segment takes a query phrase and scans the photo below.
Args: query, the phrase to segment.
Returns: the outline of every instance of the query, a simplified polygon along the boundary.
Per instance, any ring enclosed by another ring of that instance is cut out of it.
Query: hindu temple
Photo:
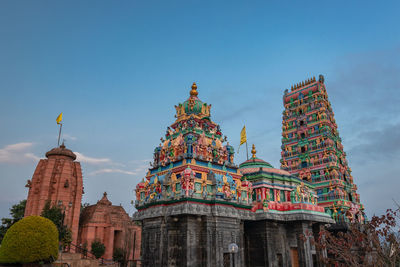
[[[140,226],[133,222],[122,206],[115,206],[108,200],[106,192],[96,204],[82,208],[82,196],[84,192],[82,172],[80,163],[76,159],[76,154],[66,147],[64,143],[60,146],[52,149],[45,154],[47,158],[40,160],[33,174],[32,179],[28,180],[26,185],[29,189],[25,212],[25,216],[36,215],[41,215],[46,203],[49,202],[51,206],[57,206],[62,210],[63,218],[63,223],[71,230],[72,236],[72,241],[70,246],[65,250],[72,254],[76,254],[86,249],[90,251],[92,242],[98,241],[105,245],[105,253],[101,259],[112,261],[114,250],[118,248],[123,250],[128,261],[137,262],[140,258],[141,230]],[[64,260],[68,256],[64,255]],[[81,259],[79,254],[77,258]]]
[[[310,181],[291,174],[289,171],[275,168],[267,162],[257,157],[256,146],[252,147],[252,157],[238,166],[234,162],[234,150],[218,124],[211,120],[211,105],[201,101],[198,96],[197,85],[193,83],[187,100],[175,106],[176,111],[175,120],[167,129],[165,136],[161,138],[161,142],[154,150],[154,159],[146,176],[136,187],[136,212],[132,218],[142,223],[142,266],[319,266],[318,257],[323,254],[310,241],[301,239],[306,233],[318,234],[320,225],[334,222],[323,206],[318,206],[318,196],[315,185]]]
[[[285,90],[283,98],[284,107],[282,125],[282,151],[281,168],[304,181],[312,183],[315,187],[318,198],[318,204],[339,223],[344,223],[356,220],[364,221],[364,208],[356,191],[357,187],[353,180],[351,172],[337,127],[332,107],[328,97],[323,75],[320,75],[318,81],[314,77],[291,87],[291,91]]]

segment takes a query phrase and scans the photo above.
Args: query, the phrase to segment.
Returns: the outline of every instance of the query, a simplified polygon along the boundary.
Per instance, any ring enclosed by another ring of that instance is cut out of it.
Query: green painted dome
[[[252,158],[240,164],[239,167],[241,169],[250,169],[269,168],[273,168],[273,166],[269,163],[263,160],[256,157],[252,157]]]
[[[204,103],[199,99],[195,96],[192,96],[182,104],[184,107],[186,115],[187,114],[197,114],[201,113],[202,109],[202,106],[207,104]]]

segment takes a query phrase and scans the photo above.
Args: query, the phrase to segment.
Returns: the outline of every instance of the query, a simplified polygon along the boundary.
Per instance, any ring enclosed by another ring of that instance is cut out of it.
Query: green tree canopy
[[[24,263],[47,262],[51,262],[58,258],[58,232],[56,227],[53,222],[48,219],[38,216],[28,216],[12,225],[8,230],[5,235],[0,248],[0,263]]]
[[[1,243],[4,236],[8,229],[15,223],[22,219],[24,216],[26,204],[26,200],[22,200],[17,204],[13,205],[10,209],[10,212],[11,218],[2,218],[2,225],[0,225],[0,243]]]
[[[64,220],[65,214],[61,207],[55,206],[51,206],[50,201],[47,201],[45,205],[41,214],[41,216],[47,218],[53,222],[56,226],[58,230],[59,234],[59,239],[63,246],[67,246],[71,243],[72,239],[72,234],[70,230],[67,226],[64,225]]]
[[[104,244],[102,244],[99,240],[95,240],[91,245],[91,251],[94,256],[98,259],[102,256],[103,256],[105,252],[105,248]]]

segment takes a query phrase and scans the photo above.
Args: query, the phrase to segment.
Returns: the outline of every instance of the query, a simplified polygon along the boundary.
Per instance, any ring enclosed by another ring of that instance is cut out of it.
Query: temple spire
[[[194,81],[191,87],[192,90],[190,92],[190,96],[196,96],[196,98],[198,94],[197,90],[197,86],[195,82]]]
[[[256,157],[256,152],[257,152],[255,148],[255,146],[253,143],[251,152],[252,154],[252,158],[255,159]]]

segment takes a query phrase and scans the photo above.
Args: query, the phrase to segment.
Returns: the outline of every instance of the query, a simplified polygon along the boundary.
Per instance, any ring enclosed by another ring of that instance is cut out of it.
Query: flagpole
[[[247,141],[247,137],[246,139],[246,148],[247,160],[249,160],[248,153],[248,148]]]
[[[59,134],[58,139],[58,146],[60,146],[60,145],[59,142],[60,144],[60,139],[62,127],[62,123],[58,123],[60,124]]]

